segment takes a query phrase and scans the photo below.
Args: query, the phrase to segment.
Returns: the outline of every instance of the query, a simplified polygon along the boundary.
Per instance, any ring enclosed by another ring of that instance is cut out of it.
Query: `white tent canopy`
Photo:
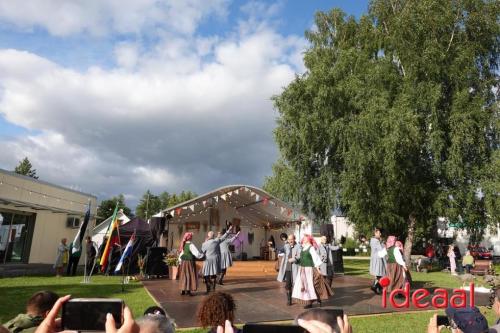
[[[232,209],[236,212],[236,217],[240,218],[242,225],[257,227],[276,227],[290,224],[295,222],[311,220],[306,216],[301,214],[291,206],[279,199],[259,188],[247,185],[229,185],[217,189],[192,199],[166,209],[159,213],[164,216],[168,214],[172,215],[171,223],[181,223],[188,220],[193,217],[207,212],[209,208]]]

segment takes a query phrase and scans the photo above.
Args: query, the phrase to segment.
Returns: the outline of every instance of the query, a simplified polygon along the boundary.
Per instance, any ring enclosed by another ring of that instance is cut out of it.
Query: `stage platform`
[[[217,291],[229,292],[234,298],[237,306],[236,317],[236,323],[291,320],[297,315],[304,311],[303,306],[297,304],[286,306],[286,294],[282,284],[276,281],[276,272],[274,268],[274,262],[264,261],[250,261],[242,262],[238,261],[228,272],[224,286],[217,285]],[[401,311],[418,310],[413,306],[409,309],[401,309],[383,308],[381,304],[381,296],[375,294],[369,289],[370,279],[344,275],[334,277],[334,295],[330,300],[323,302],[323,308],[342,308],[348,315],[372,314]],[[198,326],[196,319],[196,313],[198,305],[205,295],[205,287],[200,278],[200,287],[195,296],[181,296],[177,280],[148,280],[142,282],[148,291],[176,322],[179,328]],[[476,294],[476,305],[485,305],[488,299],[487,294]]]

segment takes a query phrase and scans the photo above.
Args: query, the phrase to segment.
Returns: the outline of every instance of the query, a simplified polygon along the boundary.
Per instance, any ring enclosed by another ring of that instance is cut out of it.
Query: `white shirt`
[[[399,248],[395,247],[394,250],[394,256],[397,263],[403,267],[406,268],[406,264],[402,257],[401,250],[400,252]]]
[[[203,253],[202,253],[197,249],[195,245],[190,242],[185,242],[189,244],[189,248],[191,252],[191,254],[197,258],[201,258],[203,257]],[[181,253],[179,255],[179,261],[181,261],[181,256],[183,255],[183,251],[181,251]]]

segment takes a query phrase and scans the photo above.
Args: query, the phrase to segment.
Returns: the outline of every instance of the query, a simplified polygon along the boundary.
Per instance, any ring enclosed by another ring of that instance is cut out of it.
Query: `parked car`
[[[470,246],[469,249],[472,256],[476,259],[487,259],[491,260],[492,259],[492,255],[491,251],[490,251],[484,247],[478,246]]]

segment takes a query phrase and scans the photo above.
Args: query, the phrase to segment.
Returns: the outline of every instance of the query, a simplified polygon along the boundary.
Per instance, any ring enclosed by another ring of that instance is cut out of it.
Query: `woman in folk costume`
[[[181,295],[190,295],[192,296],[191,292],[197,290],[198,284],[198,280],[197,276],[195,258],[202,258],[203,254],[197,249],[195,245],[191,243],[193,233],[186,231],[179,247],[180,257],[179,255],[180,265],[180,277],[179,281],[180,283]]]
[[[227,269],[228,268],[232,266],[232,257],[231,253],[229,249],[229,245],[239,236],[240,232],[239,230],[236,234],[229,238],[227,238],[220,243],[220,247],[221,259],[220,263],[221,271],[218,282],[221,285],[223,285],[223,279],[226,273]],[[221,232],[218,232],[218,238],[222,237],[222,236],[225,232],[224,228]]]
[[[327,300],[333,293],[330,287],[323,278],[320,271],[320,266],[322,265],[322,261],[317,251],[318,246],[311,235],[305,235],[301,241],[302,249],[300,253],[298,275],[294,283],[292,297],[298,300],[299,303],[306,304],[305,308],[311,308],[314,301],[316,301],[321,305],[321,300]]]
[[[389,236],[386,243],[387,255],[387,274],[390,280],[390,283],[388,287],[389,292],[395,289],[403,287],[405,280],[405,271],[407,271],[406,264],[403,259],[401,250],[396,244],[396,236]],[[402,249],[401,241],[399,243]]]

